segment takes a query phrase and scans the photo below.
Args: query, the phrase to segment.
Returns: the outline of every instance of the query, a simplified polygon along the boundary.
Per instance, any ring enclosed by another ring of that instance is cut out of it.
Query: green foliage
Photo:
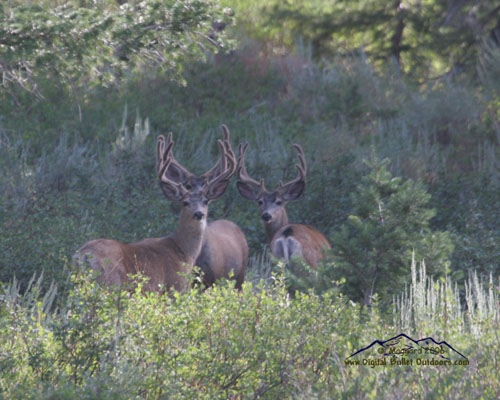
[[[213,35],[212,21],[230,23],[232,12],[210,2],[128,1],[120,8],[117,1],[11,0],[0,3],[0,170],[0,356],[0,398],[98,398],[103,399],[148,398],[498,398],[498,301],[493,278],[500,272],[499,151],[498,50],[492,41],[480,55],[480,87],[471,87],[462,75],[425,88],[401,77],[401,68],[391,68],[387,60],[398,53],[389,36],[397,29],[400,16],[406,23],[399,49],[401,67],[419,79],[456,66],[473,66],[483,36],[495,31],[494,1],[471,9],[469,4],[453,2],[443,15],[443,2],[429,2],[397,11],[394,3],[315,2],[287,3],[263,11],[258,2],[237,1],[229,4],[250,35],[276,39],[280,45],[246,43],[232,52],[208,58],[211,40],[227,47],[233,27]],[[311,224],[342,246],[333,248],[333,257],[314,270],[293,262],[286,278],[274,275],[256,210],[243,201],[232,184],[223,199],[210,206],[210,219],[229,218],[244,230],[251,249],[246,286],[237,294],[228,282],[202,293],[195,289],[172,297],[141,293],[140,288],[124,292],[104,290],[86,276],[67,277],[75,272],[68,259],[87,240],[106,236],[126,242],[167,235],[175,227],[178,210],[163,199],[154,175],[154,139],[157,134],[174,131],[176,158],[197,174],[215,163],[220,123],[229,125],[233,144],[250,141],[249,168],[274,183],[294,173],[290,143],[301,143],[308,161],[307,191],[302,200],[289,205],[290,221]],[[343,358],[376,339],[390,338],[403,329],[416,334],[438,334],[470,357],[470,368],[351,368]],[[376,279],[373,306],[362,309],[339,295],[342,288],[359,301],[360,271],[350,267],[355,260],[364,269],[383,265],[384,280]],[[410,289],[396,301],[392,322],[386,312],[392,295],[400,294],[403,280],[409,280],[412,249],[434,273],[449,270],[451,275],[435,281],[413,271]],[[360,166],[370,152],[391,160],[366,175]],[[472,38],[465,25],[458,23],[465,13],[482,27]],[[298,32],[304,39],[295,56],[285,47]],[[267,12],[290,12],[290,19],[269,21]],[[439,35],[434,31],[458,3],[458,9]],[[351,260],[337,253],[342,247],[353,251]],[[291,299],[283,282],[299,290]],[[335,54],[315,64],[313,57]],[[350,56],[339,58],[339,48],[346,49]],[[450,237],[456,250],[450,256]],[[366,51],[357,56],[360,44]]]
[[[440,76],[448,77],[465,70],[475,76],[477,63],[483,59],[484,50],[499,45],[499,30],[498,1],[485,2],[476,5],[458,0],[436,0],[416,3],[401,1],[370,0],[361,2],[354,0],[332,2],[323,0],[315,1],[266,1],[250,2],[244,1],[232,2],[238,21],[245,29],[248,34],[290,47],[300,38],[311,44],[313,57],[319,59],[340,53],[349,54],[362,49],[375,64],[386,66],[398,65],[401,71],[423,80]]]
[[[172,398],[332,398],[352,396],[386,398],[452,398],[477,396],[493,400],[500,390],[495,365],[500,346],[497,335],[499,325],[496,293],[473,278],[469,281],[474,287],[462,309],[458,297],[450,296],[451,281],[437,285],[421,273],[417,280],[414,266],[412,288],[396,302],[392,323],[381,318],[376,305],[361,316],[359,307],[339,296],[299,293],[293,298],[289,297],[281,274],[273,275],[274,284],[267,287],[245,283],[240,293],[227,281],[203,292],[194,289],[172,295],[142,292],[143,278],[137,277],[135,290],[119,291],[100,288],[88,274],[72,276],[74,287],[56,311],[49,307],[55,293],[53,287],[44,297],[39,283],[35,283],[22,295],[11,285],[0,296],[0,397],[5,398],[42,399],[64,398],[143,399]],[[377,339],[385,340],[399,333],[399,328],[409,335],[431,335],[438,340],[445,340],[465,355],[470,360],[470,366],[433,367],[423,368],[352,366],[345,363],[346,357]]]
[[[42,94],[37,89],[37,77],[46,75],[53,76],[62,86],[85,91],[89,86],[110,84],[121,78],[125,72],[129,73],[146,65],[173,72],[180,78],[184,62],[191,59],[201,59],[206,46],[202,42],[212,45],[223,46],[223,34],[208,39],[213,21],[225,19],[227,24],[230,18],[215,3],[195,0],[177,1],[162,0],[134,1],[126,2],[118,7],[115,1],[87,1],[79,2],[69,0],[60,5],[17,2],[10,2],[0,9],[0,49],[2,57],[1,70],[5,83],[10,81],[32,92]]]
[[[496,200],[500,194],[499,188],[483,176],[474,174],[469,175],[449,176],[433,189],[434,193],[431,202],[433,207],[437,207],[440,211],[433,221],[433,226],[438,229],[445,229],[450,232],[455,245],[455,249],[451,261],[453,267],[451,272],[453,277],[458,280],[466,279],[469,271],[474,269],[484,278],[490,275],[497,276],[500,257],[500,249],[498,245],[500,237],[500,230],[496,222],[499,212]],[[461,193],[461,198],[454,194]]]
[[[470,88],[451,84],[445,88],[419,92],[399,78],[378,75],[362,60],[339,61],[322,72],[313,65],[306,69],[297,67],[293,58],[280,59],[280,63],[271,63],[258,74],[242,49],[238,53],[220,58],[216,64],[192,64],[187,75],[190,85],[181,87],[162,76],[132,78],[119,92],[103,89],[88,91],[89,101],[82,106],[81,123],[72,99],[61,93],[45,101],[34,104],[27,101],[21,111],[0,102],[2,116],[0,140],[0,249],[4,256],[0,263],[0,279],[7,283],[15,274],[25,287],[33,273],[44,270],[48,279],[65,279],[64,264],[84,242],[99,237],[113,238],[127,242],[167,235],[175,226],[178,210],[163,199],[154,177],[154,139],[157,134],[173,131],[176,139],[175,156],[190,170],[199,173],[211,167],[217,158],[216,138],[220,136],[218,125],[225,122],[231,130],[233,146],[242,141],[249,141],[248,168],[272,184],[293,174],[294,153],[288,150],[294,141],[303,145],[308,163],[307,190],[302,200],[288,204],[290,221],[313,225],[328,237],[337,232],[353,209],[352,193],[361,185],[361,164],[373,145],[379,157],[390,157],[392,175],[425,181],[431,195],[430,206],[437,211],[430,225],[433,231],[449,231],[455,248],[450,267],[455,279],[465,279],[469,268],[476,268],[480,273],[497,275],[500,267],[498,252],[500,216],[495,206],[499,194],[497,116],[484,96]],[[234,185],[230,185],[223,199],[210,205],[210,219],[227,218],[236,222],[246,234],[252,255],[262,252],[266,245],[264,232],[256,210],[241,199]],[[357,104],[358,112],[347,112],[350,104]],[[286,68],[294,73],[286,76]]]
[[[237,396],[271,398],[290,396],[298,390],[305,393],[327,391],[334,373],[333,357],[347,339],[336,336],[332,328],[354,324],[345,310],[356,308],[330,298],[304,295],[292,303],[279,279],[276,287],[266,290],[246,284],[240,294],[229,284],[201,293],[194,289],[184,294],[176,293],[173,297],[141,293],[141,283],[133,293],[102,290],[87,277],[75,277],[75,289],[69,294],[66,304],[56,313],[39,315],[34,321],[18,299],[2,296],[2,305],[8,313],[3,314],[0,335],[4,342],[9,324],[16,334],[10,337],[9,358],[2,356],[2,362],[11,361],[8,374],[1,376],[0,392],[7,397],[23,393],[29,397],[43,397],[69,389],[74,393],[103,391],[105,396],[120,395],[124,398],[187,398],[229,398]],[[38,355],[36,359],[30,358],[34,351]]]
[[[416,258],[424,258],[435,274],[443,273],[452,249],[451,241],[447,232],[433,232],[429,227],[429,223],[436,211],[427,207],[430,196],[426,192],[421,183],[410,180],[403,182],[401,178],[393,177],[387,169],[389,160],[380,161],[373,157],[368,164],[369,170],[352,196],[353,211],[347,220],[331,238],[334,265],[326,265],[326,270],[318,270],[320,275],[327,274],[328,278],[334,277],[347,279],[343,290],[354,300],[370,305],[372,296],[377,293],[384,298],[394,293],[408,277],[411,258],[414,251]]]

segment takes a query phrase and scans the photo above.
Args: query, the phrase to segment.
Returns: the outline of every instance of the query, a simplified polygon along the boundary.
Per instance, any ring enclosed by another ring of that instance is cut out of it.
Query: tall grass
[[[491,274],[488,281],[479,279],[476,271],[470,273],[468,279],[464,281],[465,289],[465,295],[461,296],[457,284],[448,276],[439,280],[434,280],[432,276],[427,276],[424,260],[417,268],[417,264],[413,258],[411,269],[411,281],[402,294],[394,299],[393,320],[394,325],[401,331],[424,337],[436,334],[443,336],[468,332],[477,340],[489,332],[483,329],[485,325],[500,326],[498,288],[495,284]]]

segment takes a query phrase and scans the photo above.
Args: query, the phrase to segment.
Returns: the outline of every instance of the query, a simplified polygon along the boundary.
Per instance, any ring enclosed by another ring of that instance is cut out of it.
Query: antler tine
[[[164,175],[166,175],[170,181],[174,181],[178,183],[183,183],[187,178],[195,176],[180,164],[175,158],[172,151],[170,155],[171,160],[169,164],[169,168],[166,169]],[[167,147],[169,143],[174,143],[172,139],[173,134],[170,131],[167,137]],[[159,135],[162,137],[164,135]]]
[[[222,140],[218,139],[217,142],[219,149],[221,155],[215,166],[211,168],[208,172],[202,175],[206,180],[207,184],[215,179],[226,170],[227,166],[226,145]]]
[[[160,171],[162,170],[163,162],[163,158],[165,146],[165,138],[163,135],[159,135],[157,139],[157,159],[156,166],[158,175],[160,176]]]
[[[223,124],[222,127],[224,135],[225,153],[226,157],[228,158],[229,164],[231,164],[231,176],[236,170],[237,165],[236,158],[236,157],[232,149],[230,142],[230,136],[229,131],[226,125]]]
[[[229,131],[228,127],[224,124],[222,124],[221,127],[223,131],[224,138],[224,142],[229,143],[230,132]]]
[[[257,186],[260,186],[261,191],[265,191],[264,178],[260,178],[260,183],[249,176],[246,170],[245,161],[245,154],[248,147],[248,143],[244,143],[239,145],[239,153],[237,170],[238,172],[238,179],[239,181]]]
[[[175,160],[172,153],[174,142],[172,139],[172,133],[168,134],[167,142],[165,142],[165,137],[161,134],[157,140],[157,170],[159,179],[161,183],[165,184],[173,189],[175,198],[179,200],[189,192],[184,186],[182,182],[179,182],[169,176],[169,168]]]
[[[207,181],[211,181],[223,171],[225,170],[227,165],[226,162],[226,153],[231,154],[234,158],[234,154],[231,148],[229,137],[230,135],[227,126],[223,124],[221,127],[222,128],[224,137],[222,142],[219,138],[218,143],[221,154],[221,156],[217,163],[208,171],[202,175]]]
[[[157,141],[157,170],[158,176],[160,180],[164,180],[166,171],[170,165],[173,158],[171,152],[174,143],[172,139],[172,133],[169,133],[168,137],[168,141],[169,142],[165,143],[165,137],[162,135],[158,136]]]
[[[284,184],[283,183],[282,181],[279,182],[278,189],[282,189],[302,180],[306,181],[305,180],[306,175],[307,171],[307,166],[304,153],[303,150],[300,145],[296,144],[293,144],[293,147],[297,150],[299,159],[299,163],[295,164],[296,167],[298,171],[298,174],[296,178]]]
[[[220,170],[211,180],[207,182],[207,187],[212,185],[223,180],[227,180],[233,175],[236,170],[237,165],[235,156],[230,145],[229,141],[228,130],[225,136],[224,141],[218,139],[218,143],[222,153],[220,166]]]
[[[296,166],[302,176],[302,179],[306,179],[305,178],[307,171],[307,166],[304,153],[302,148],[301,146],[297,144],[293,144],[293,147],[297,150],[300,164],[296,164]]]

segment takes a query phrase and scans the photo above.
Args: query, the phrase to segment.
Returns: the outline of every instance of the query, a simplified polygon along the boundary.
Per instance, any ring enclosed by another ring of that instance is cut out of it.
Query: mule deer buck
[[[190,273],[201,251],[207,231],[207,224],[206,220],[209,201],[217,199],[223,194],[236,168],[236,160],[229,143],[229,133],[224,126],[225,141],[218,140],[221,157],[214,167],[199,177],[189,174],[175,159],[172,153],[174,143],[170,132],[167,141],[163,135],[159,136],[157,142],[157,171],[163,193],[169,200],[182,203],[178,224],[174,232],[166,237],[144,239],[138,242],[127,244],[115,240],[101,239],[89,241],[76,252],[75,257],[77,263],[86,264],[100,273],[99,279],[106,285],[121,285],[128,281],[128,274],[141,273],[149,279],[144,288],[149,291],[156,291],[172,288],[179,291],[190,285],[184,275]],[[244,237],[240,244],[242,253],[247,249]],[[211,249],[215,254],[223,250],[214,245]],[[235,260],[239,255],[233,255]]]
[[[299,162],[296,166],[298,171],[296,178],[284,184],[280,181],[278,187],[273,191],[267,191],[262,177],[259,182],[251,178],[247,173],[245,165],[245,153],[249,143],[239,146],[239,156],[237,170],[238,178],[237,187],[241,195],[250,200],[257,201],[261,212],[261,217],[264,223],[267,238],[272,254],[276,257],[288,261],[293,257],[302,257],[311,267],[316,267],[318,263],[323,257],[323,250],[332,248],[324,235],[309,225],[297,224],[290,224],[285,208],[287,202],[298,199],[305,190],[306,164],[305,157],[301,147],[296,144],[292,145],[298,152]]]
[[[245,277],[245,272],[248,255],[248,246],[245,236],[239,227],[234,223],[230,221],[222,219],[208,223],[203,240],[201,251],[194,264],[199,267],[203,273],[203,282],[206,287],[213,285],[217,279],[228,278],[232,273],[232,278],[236,280],[235,288],[240,289]],[[190,182],[196,179],[194,175],[183,167],[174,159],[165,172],[169,178],[178,183],[186,182]],[[224,136],[223,144],[227,153],[230,154],[236,164],[235,157],[230,145],[229,134],[228,128],[224,125],[222,125]],[[214,174],[223,166],[219,163],[210,171],[206,174]],[[236,168],[234,166],[233,174]]]

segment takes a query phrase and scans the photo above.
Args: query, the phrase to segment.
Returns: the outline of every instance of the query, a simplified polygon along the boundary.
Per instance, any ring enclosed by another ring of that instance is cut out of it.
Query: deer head
[[[248,143],[239,146],[239,156],[237,169],[238,175],[237,187],[241,195],[246,198],[257,202],[261,211],[261,217],[265,223],[271,223],[278,218],[282,219],[286,219],[285,206],[288,201],[296,200],[301,196],[305,189],[306,163],[304,154],[300,145],[292,144],[298,153],[299,161],[296,165],[298,174],[296,178],[284,184],[280,181],[276,189],[272,191],[268,191],[265,187],[264,179],[262,177],[259,182],[251,178],[247,173],[245,165],[245,153],[248,147]]]
[[[209,202],[221,196],[227,188],[231,177],[236,169],[236,159],[229,142],[229,129],[223,124],[224,140],[218,140],[221,156],[217,163],[206,173],[198,177],[193,174],[179,164],[173,155],[172,150],[174,144],[171,131],[167,136],[167,140],[162,134],[157,139],[157,171],[160,182],[160,186],[167,199],[182,203],[181,219],[190,217],[196,221],[202,221],[206,223],[206,219]]]

